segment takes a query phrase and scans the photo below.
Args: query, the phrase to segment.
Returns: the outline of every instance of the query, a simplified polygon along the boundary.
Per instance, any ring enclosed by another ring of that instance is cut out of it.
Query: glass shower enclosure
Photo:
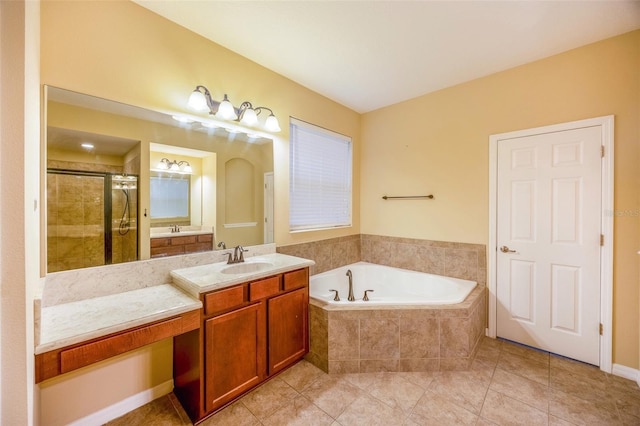
[[[47,271],[52,272],[133,261],[138,259],[138,176],[112,173],[55,169],[49,168],[47,172]]]

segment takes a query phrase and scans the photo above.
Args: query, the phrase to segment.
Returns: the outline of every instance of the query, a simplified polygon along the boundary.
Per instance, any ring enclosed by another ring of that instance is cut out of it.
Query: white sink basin
[[[264,261],[254,261],[252,262],[248,262],[235,264],[227,266],[221,269],[220,272],[224,274],[239,274],[259,272],[273,267],[274,265],[272,263]]]

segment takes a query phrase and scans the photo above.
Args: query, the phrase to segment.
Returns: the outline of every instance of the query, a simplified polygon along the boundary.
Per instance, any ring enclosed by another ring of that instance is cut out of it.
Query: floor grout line
[[[354,399],[346,405],[334,416],[325,411],[305,393],[322,380],[327,378],[326,373],[319,373],[309,364],[292,371],[290,376],[280,378],[289,390],[282,388],[282,392],[296,396],[281,404],[263,419],[255,415],[244,402],[242,398],[238,400],[254,420],[248,419],[255,424],[265,425],[270,423],[268,419],[287,407],[292,401],[301,396],[310,404],[305,406],[324,413],[334,426],[342,425],[337,419],[350,409],[354,409],[355,402],[365,396],[376,402],[367,409],[376,410],[376,406],[388,413],[398,412],[402,414],[401,423],[413,423],[412,416],[415,415],[430,421],[438,422],[438,413],[428,413],[433,417],[424,418],[424,412],[416,410],[423,399],[436,395],[441,398],[458,389],[464,390],[465,383],[474,384],[474,390],[448,402],[454,406],[474,416],[476,424],[484,422],[496,423],[495,415],[497,407],[493,404],[491,409],[492,419],[482,416],[487,408],[489,391],[495,392],[545,415],[549,423],[553,417],[572,424],[597,419],[601,422],[611,421],[618,424],[636,418],[633,403],[640,400],[640,390],[605,374],[600,375],[588,365],[572,364],[571,360],[566,361],[559,358],[552,367],[551,358],[546,362],[546,384],[532,379],[531,368],[540,376],[541,370],[535,370],[536,356],[528,357],[528,349],[518,349],[514,353],[504,346],[511,343],[501,342],[497,347],[498,353],[495,362],[477,359],[477,372],[473,369],[475,361],[471,363],[471,369],[466,371],[434,372],[432,377],[410,380],[409,376],[387,373],[377,376],[369,376],[357,385],[345,377],[330,375],[342,380],[357,392]],[[112,425],[123,425],[150,424],[143,416],[152,416],[157,414],[149,411],[148,404],[122,417],[122,422],[113,421]],[[178,401],[172,394],[167,397],[174,416],[172,421],[163,423],[173,425],[184,424]],[[533,405],[524,396],[523,392],[532,392],[527,395],[537,396],[540,389],[545,389],[546,411]],[[552,382],[552,368],[562,370],[562,385]],[[509,376],[503,376],[500,382],[495,381],[498,370],[519,378],[509,385]],[[591,402],[605,391],[609,396],[601,405]],[[393,385],[385,396],[384,392],[386,380],[393,380]],[[208,425],[216,424],[216,414],[202,424]],[[407,395],[403,406],[402,390],[412,388]],[[512,362],[507,370],[501,361],[507,358]],[[451,381],[440,379],[445,377],[445,372],[451,377]],[[593,389],[584,389],[585,384],[593,384]],[[513,416],[519,413],[504,413],[503,416]],[[484,387],[480,404],[480,386]],[[135,419],[136,411],[144,418]],[[580,410],[570,408],[574,402]],[[276,400],[284,395],[275,393]],[[497,346],[489,346],[491,342],[485,347],[493,349]],[[300,384],[300,389],[294,388],[294,384]],[[331,392],[332,388],[328,385],[327,392]],[[429,380],[426,385],[418,383]],[[312,380],[304,378],[317,376]],[[511,393],[508,386],[514,386]],[[251,392],[259,392],[259,387]],[[613,404],[613,409],[606,409]],[[615,390],[615,394],[611,394],[611,390]],[[161,403],[153,406],[161,407]],[[432,389],[439,387],[437,392]],[[349,416],[355,415],[351,411]]]

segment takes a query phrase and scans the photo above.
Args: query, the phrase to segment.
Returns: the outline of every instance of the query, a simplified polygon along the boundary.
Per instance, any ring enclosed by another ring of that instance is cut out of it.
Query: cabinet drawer
[[[36,383],[112,357],[170,337],[198,329],[200,325],[200,310],[195,310],[163,321],[113,334],[71,347],[62,348],[39,354],[35,356],[35,369]]]
[[[196,237],[195,235],[190,235],[192,236],[171,237],[171,245],[177,245],[192,244],[196,242]]]
[[[206,242],[212,242],[213,240],[213,235],[211,234],[203,234],[201,235],[197,235],[197,241],[201,243]]]
[[[209,243],[205,242],[206,243],[200,243],[188,244],[184,245],[184,252],[187,253],[192,253],[212,250],[212,245],[209,241]]]
[[[214,292],[205,295],[204,300],[204,309],[206,315],[210,315],[227,310],[228,310],[237,306],[241,306],[245,301],[245,286],[243,285],[242,285]]]
[[[298,271],[289,272],[284,274],[284,289],[285,291],[296,288],[302,287],[308,285],[308,268],[297,270]]]
[[[253,282],[249,284],[249,291],[250,301],[254,301],[276,294],[280,291],[280,276],[276,276],[259,281]]]
[[[150,245],[152,248],[157,247],[165,247],[170,245],[170,238],[151,238]]]
[[[153,247],[151,249],[151,257],[158,257],[176,255],[184,254],[184,246],[181,245],[179,246]]]

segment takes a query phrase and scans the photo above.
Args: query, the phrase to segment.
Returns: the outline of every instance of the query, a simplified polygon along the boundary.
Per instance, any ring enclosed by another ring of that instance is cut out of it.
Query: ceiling
[[[139,4],[249,59],[358,112],[363,113],[546,57],[590,43],[640,28],[640,1],[392,1],[291,1],[133,0]]]

